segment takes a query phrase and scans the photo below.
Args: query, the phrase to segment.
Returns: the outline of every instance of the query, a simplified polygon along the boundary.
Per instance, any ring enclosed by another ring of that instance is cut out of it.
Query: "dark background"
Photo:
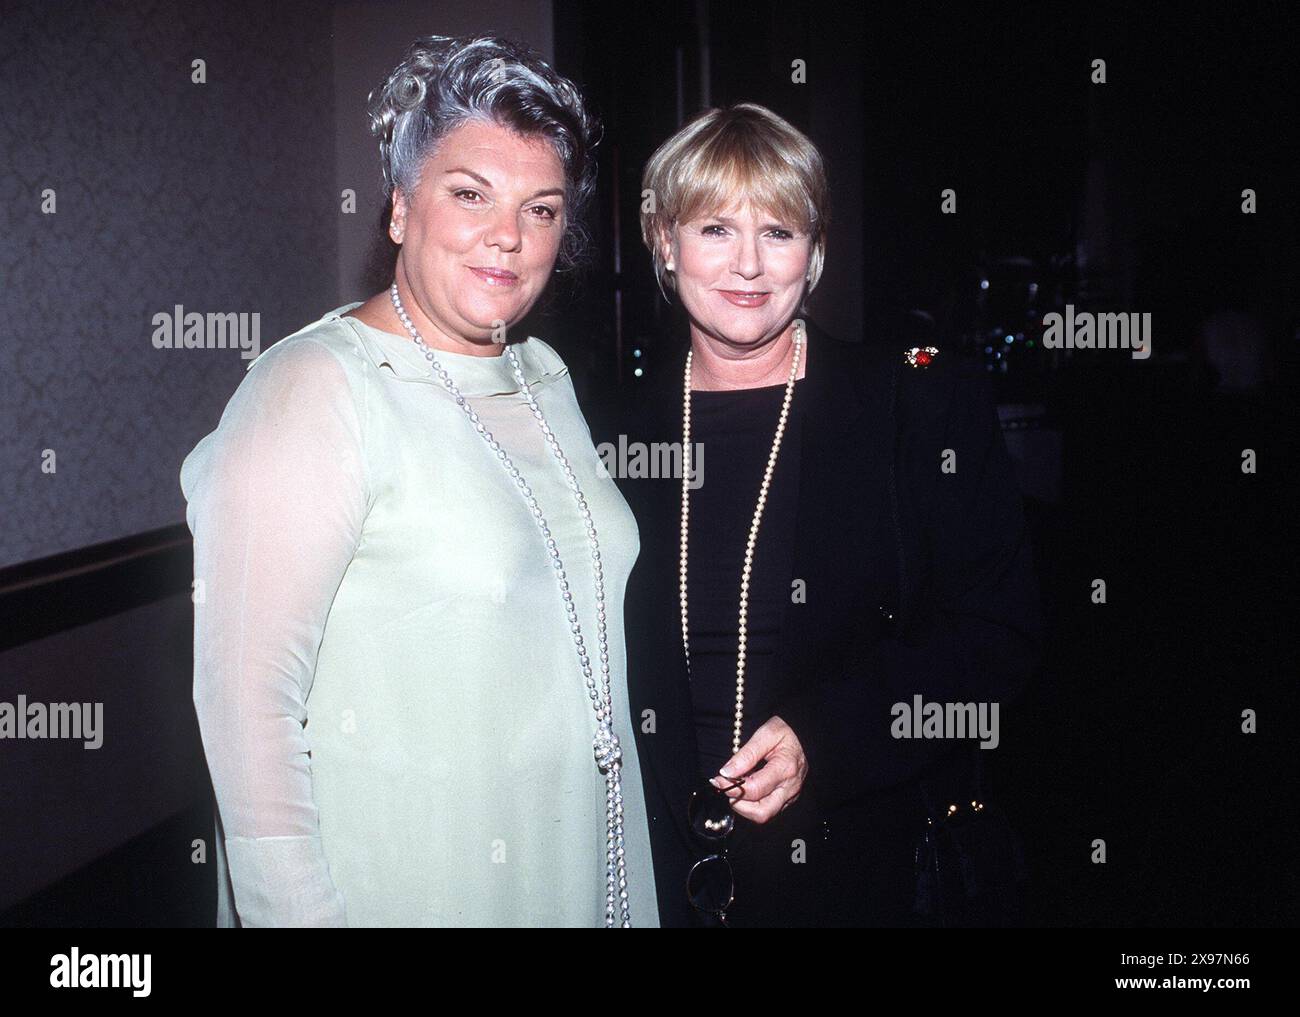
[[[640,170],[651,151],[699,107],[749,99],[770,107],[810,134],[831,165],[834,206],[827,270],[810,316],[842,337],[903,348],[921,340],[983,359],[994,378],[1032,521],[1048,631],[1048,655],[1025,702],[1004,713],[1002,745],[991,765],[993,794],[1024,837],[1034,880],[1030,924],[1060,926],[1259,926],[1295,924],[1297,913],[1292,575],[1296,547],[1285,484],[1295,460],[1293,397],[1300,321],[1295,164],[1295,40],[1284,3],[1168,11],[1004,5],[995,11],[711,2],[553,5],[554,65],[578,83],[606,124],[590,271],[556,290],[528,324],[562,352],[592,417],[661,367],[686,339],[681,316],[660,297],[639,233]],[[4,925],[207,924],[212,920],[211,869],[190,864],[190,842],[211,836],[210,796],[188,695],[188,533],[183,524],[22,562],[0,571],[4,688],[45,699],[31,676],[42,674],[81,700],[106,683],[112,647],[128,640],[151,649],[164,692],[142,716],[157,757],[118,767],[119,804],[86,801],[112,818],[168,782],[171,818],[115,840],[94,862],[0,911]],[[183,68],[189,50],[226,43],[251,80],[299,80],[279,131],[266,132],[262,92],[234,93],[221,125],[199,134],[196,163],[233,144],[293,167],[303,148],[335,128],[303,80],[324,86],[342,45],[319,24],[329,4],[147,6],[156,18],[133,18],[126,5],[87,5],[90,16],[33,17],[31,5],[4,5],[23,31],[6,35],[7,209],[14,224],[34,182],[17,105],[33,79],[22,54],[78,59],[66,36],[158,45],[158,18],[168,19],[169,59]],[[234,306],[271,307],[286,288],[272,340],[385,283],[382,257],[361,289],[302,277],[307,252],[279,233],[274,260],[229,287]],[[1043,314],[1071,302],[1080,310],[1151,312],[1154,354],[1143,362],[1120,350],[1051,354],[1034,341]],[[76,282],[76,265],[29,271],[42,254],[38,242],[9,250],[9,350],[56,344],[31,306]],[[270,234],[278,209],[214,200],[226,230],[198,247],[158,234],[168,258],[200,274],[215,261],[239,259],[235,236]],[[10,864],[73,849],[36,793],[0,805]],[[213,425],[240,372],[222,380],[170,374],[148,381],[155,392],[212,410],[176,435],[176,461]],[[14,763],[3,786],[58,790],[72,780],[55,757]],[[98,275],[116,271],[131,228],[113,219],[93,232]],[[17,393],[10,378],[4,396],[18,439],[42,405],[40,391]],[[338,213],[332,193],[290,208],[305,236]],[[126,455],[112,490],[128,500],[152,489]],[[94,71],[113,88],[130,88],[132,67],[108,60]],[[221,196],[221,178],[193,174],[171,185]],[[33,514],[29,492],[7,487],[6,514]],[[75,94],[44,91],[47,115],[78,108]],[[957,191],[958,214],[940,215],[942,189]],[[1240,733],[1242,709],[1258,712],[1258,734]],[[808,84],[789,81],[794,58],[807,60]],[[1242,449],[1257,451],[1258,473],[1241,473]],[[1107,604],[1089,601],[1094,578],[1107,581]],[[1089,81],[1094,58],[1106,60],[1107,84]],[[1257,192],[1258,213],[1240,211],[1245,187]],[[1107,842],[1107,864],[1089,861],[1096,838]],[[88,167],[109,156],[92,146],[77,156]],[[142,624],[134,612],[151,605],[166,614]],[[265,42],[276,28],[309,42]],[[408,34],[441,31],[436,15]]]

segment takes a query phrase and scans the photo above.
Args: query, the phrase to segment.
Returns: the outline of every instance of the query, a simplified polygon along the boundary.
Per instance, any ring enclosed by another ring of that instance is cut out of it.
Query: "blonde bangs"
[[[760,138],[748,132],[720,132],[677,164],[669,189],[672,208],[667,210],[677,222],[687,222],[748,206],[804,233],[814,233],[816,223],[808,182],[798,166]]]

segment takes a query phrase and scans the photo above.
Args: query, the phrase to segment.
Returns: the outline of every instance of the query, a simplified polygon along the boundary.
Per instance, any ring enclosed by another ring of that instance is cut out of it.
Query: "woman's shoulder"
[[[322,435],[342,421],[355,432],[363,415],[359,396],[364,380],[360,372],[349,367],[354,352],[338,325],[320,320],[274,343],[250,361],[225,406],[216,427],[197,442],[186,457],[181,466],[181,488],[188,500],[199,481],[227,451],[235,450],[250,454],[262,450],[259,435]]]
[[[527,382],[535,391],[557,382],[564,382],[572,393],[572,383],[567,365],[561,356],[550,344],[535,336],[530,336],[512,347],[518,357],[521,369]]]
[[[824,357],[829,372],[853,379],[868,399],[892,400],[900,415],[911,422],[927,419],[942,420],[949,416],[955,405],[979,398],[990,387],[987,375],[977,358],[961,351],[958,344],[937,340],[918,346],[892,335],[869,336],[856,343],[834,336],[813,324],[809,327],[815,344],[810,357]]]
[[[245,372],[223,411],[222,422],[253,418],[281,422],[332,419],[346,406],[345,414],[359,418],[364,416],[366,385],[363,351],[346,323],[321,319],[275,342],[247,364]]]
[[[948,344],[935,341],[922,347],[897,345],[890,353],[897,375],[895,420],[904,432],[930,439],[952,441],[958,436],[981,435],[996,426],[997,416],[995,395],[990,374],[977,356],[962,351],[956,343]]]
[[[900,391],[906,391],[916,404],[938,410],[946,409],[954,401],[969,395],[972,389],[986,388],[988,381],[977,358],[963,351],[954,343],[937,343],[915,346],[896,343],[889,353],[896,364],[900,381]]]
[[[298,371],[329,370],[333,360],[349,371],[368,358],[355,330],[335,314],[331,313],[280,339],[248,363],[246,370],[250,372],[260,366],[263,370]]]
[[[558,374],[567,373],[568,369],[566,363],[560,355],[549,343],[538,337],[529,335],[520,345],[521,349],[539,367],[546,373]]]

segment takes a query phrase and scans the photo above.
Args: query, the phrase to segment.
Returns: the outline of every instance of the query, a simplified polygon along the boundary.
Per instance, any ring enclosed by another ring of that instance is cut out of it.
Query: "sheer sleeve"
[[[345,926],[344,900],[332,881],[322,849],[304,723],[318,652],[331,604],[358,542],[368,500],[359,412],[345,368],[324,345],[308,340],[273,347],[253,363],[225,409],[217,429],[198,443],[181,468],[181,483],[194,542],[195,606],[193,699],[222,824],[237,913],[243,926]]]

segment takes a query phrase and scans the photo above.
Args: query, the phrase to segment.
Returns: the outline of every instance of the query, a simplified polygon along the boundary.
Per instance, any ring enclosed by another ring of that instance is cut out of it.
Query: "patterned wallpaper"
[[[336,306],[339,197],[335,192],[331,22],[328,5],[230,2],[60,3],[4,0],[0,36],[0,487],[0,566],[181,522],[185,511],[177,476],[182,458],[213,427],[247,364],[238,348],[157,349],[153,342],[156,313],[259,314],[261,349]],[[205,84],[192,81],[194,60],[204,60]],[[53,450],[55,469],[49,472],[45,450]]]

